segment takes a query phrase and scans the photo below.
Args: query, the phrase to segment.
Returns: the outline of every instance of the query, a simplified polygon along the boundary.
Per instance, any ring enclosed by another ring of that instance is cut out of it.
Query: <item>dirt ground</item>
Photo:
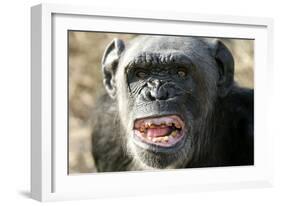
[[[96,172],[90,150],[91,150],[90,136],[91,130],[89,122],[92,107],[94,106],[95,98],[103,88],[101,76],[101,59],[106,45],[114,38],[120,38],[126,42],[137,35],[90,32],[69,32],[69,115],[69,174],[86,173]],[[235,80],[242,86],[253,88],[254,83],[253,78],[254,68],[253,70],[254,60],[254,41],[247,40],[222,39],[234,56],[235,62]]]

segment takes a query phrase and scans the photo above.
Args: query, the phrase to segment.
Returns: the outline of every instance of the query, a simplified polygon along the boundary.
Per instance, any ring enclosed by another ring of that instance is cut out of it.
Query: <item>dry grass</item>
[[[94,163],[90,151],[90,135],[91,129],[88,121],[95,101],[95,98],[99,92],[103,89],[100,68],[100,62],[106,45],[114,38],[119,38],[125,41],[132,39],[135,35],[105,33],[89,32],[70,32],[69,45],[69,118],[69,170],[70,174],[77,173],[87,173],[95,171]],[[245,40],[223,40],[234,55],[236,67],[235,80],[242,86],[253,87],[253,41]]]

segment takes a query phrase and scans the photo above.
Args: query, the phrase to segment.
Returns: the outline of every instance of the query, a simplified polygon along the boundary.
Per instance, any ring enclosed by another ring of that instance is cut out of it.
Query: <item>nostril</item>
[[[156,99],[155,96],[150,93],[149,92],[149,96],[148,94],[150,100],[153,101],[157,100]]]
[[[156,100],[154,95],[152,94],[150,90],[145,90],[147,91],[142,92],[142,97],[143,95],[144,100],[149,101],[155,101]]]

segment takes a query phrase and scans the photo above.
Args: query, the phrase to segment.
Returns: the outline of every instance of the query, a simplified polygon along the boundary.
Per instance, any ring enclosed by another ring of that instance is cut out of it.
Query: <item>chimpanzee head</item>
[[[104,76],[104,84],[108,93],[116,102],[123,131],[125,135],[122,137],[128,151],[137,162],[152,168],[181,168],[193,159],[194,154],[200,150],[208,139],[206,128],[210,121],[217,100],[227,95],[233,84],[234,63],[232,55],[220,40],[201,39],[196,37],[152,36],[140,36],[134,40],[126,47],[123,41],[118,39],[113,40],[107,47],[102,60],[102,68]]]

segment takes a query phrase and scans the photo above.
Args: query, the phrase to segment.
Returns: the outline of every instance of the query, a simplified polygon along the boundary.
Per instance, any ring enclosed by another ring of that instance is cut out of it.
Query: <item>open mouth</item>
[[[163,147],[170,147],[174,145],[181,140],[184,136],[184,127],[185,127],[184,123],[179,116],[175,115],[171,115],[167,116],[149,118],[145,118],[136,120],[134,124],[134,129],[135,137],[136,137],[143,142],[151,145],[155,145]]]

